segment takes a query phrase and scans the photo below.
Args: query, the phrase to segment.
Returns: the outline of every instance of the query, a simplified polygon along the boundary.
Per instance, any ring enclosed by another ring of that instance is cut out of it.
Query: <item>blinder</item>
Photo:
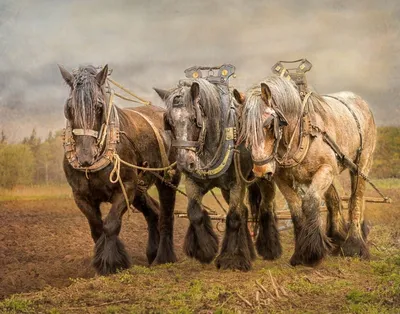
[[[168,131],[172,131],[172,129],[170,123],[169,124],[167,113],[164,113],[163,117],[163,121],[164,127],[163,125],[164,130]]]
[[[199,102],[200,98],[198,97],[195,101],[194,105],[195,109],[196,117],[196,123],[199,128],[202,128],[203,126],[203,118],[202,111],[200,107]]]

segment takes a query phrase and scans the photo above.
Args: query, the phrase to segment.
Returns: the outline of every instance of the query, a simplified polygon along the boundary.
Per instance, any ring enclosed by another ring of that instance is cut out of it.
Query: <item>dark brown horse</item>
[[[67,122],[65,145],[66,155],[64,162],[64,169],[67,180],[72,189],[76,204],[87,218],[95,245],[95,255],[92,263],[99,274],[113,273],[130,265],[130,260],[122,242],[118,237],[121,229],[123,215],[128,209],[124,193],[125,189],[128,202],[142,212],[147,222],[149,234],[146,254],[149,264],[176,262],[173,244],[173,212],[175,201],[175,191],[148,172],[138,171],[122,164],[119,171],[115,172],[110,180],[110,175],[117,161],[116,156],[130,164],[153,167],[162,167],[175,160],[175,151],[171,149],[169,135],[162,130],[164,110],[156,107],[141,107],[121,109],[112,104],[111,94],[105,91],[109,67],[105,66],[100,72],[94,66],[87,66],[70,73],[60,66],[61,74],[71,91],[65,105],[64,111]],[[147,194],[147,189],[155,183],[158,190],[160,204]],[[99,205],[104,202],[112,204],[107,216],[103,220]],[[171,183],[177,185],[181,176],[177,171],[172,177]],[[118,172],[121,179],[118,183]]]

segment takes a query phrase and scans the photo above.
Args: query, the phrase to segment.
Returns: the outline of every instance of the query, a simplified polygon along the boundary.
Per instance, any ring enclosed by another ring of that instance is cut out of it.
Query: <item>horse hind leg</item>
[[[334,250],[332,253],[336,255],[340,252],[341,246],[345,239],[347,231],[346,224],[342,211],[341,200],[336,188],[332,183],[325,193],[325,201],[327,209],[327,222],[326,226],[327,236],[331,239],[334,246]]]
[[[218,238],[213,229],[210,217],[206,211],[202,209],[201,204],[202,198],[205,192],[195,183],[187,177],[186,182],[186,188],[189,198],[187,210],[189,220],[191,221],[185,237],[184,244],[184,251],[187,256],[194,258],[202,263],[211,263],[217,254],[219,243]]]
[[[259,226],[259,230],[256,242],[256,246],[258,254],[267,260],[274,260],[280,257],[282,253],[282,250],[275,212],[275,204],[274,200],[275,196],[275,186],[274,182],[264,180],[259,183],[259,193],[262,193],[262,200],[259,209],[260,213],[258,222]]]
[[[158,247],[157,255],[154,261],[154,264],[174,263],[177,260],[174,249],[173,237],[174,219],[174,211],[176,199],[176,191],[171,187],[167,185],[163,182],[161,180],[157,180],[156,185],[158,190],[160,202],[160,219],[159,223],[160,235],[160,243]],[[174,186],[178,186],[180,181],[181,174],[178,172],[172,177],[171,184]]]
[[[361,178],[356,174],[351,174],[351,183],[352,193],[349,202],[349,219],[348,232],[342,247],[342,252],[344,256],[359,256],[364,259],[369,259],[370,255],[366,242],[368,233],[368,228],[364,219],[364,209],[365,205],[364,200],[365,184],[365,180]]]
[[[159,217],[159,206],[158,202],[151,197],[147,192],[142,193],[138,193],[135,197],[133,202],[133,206],[141,212],[145,218],[147,223],[148,229],[148,239],[146,251],[146,255],[150,265],[156,257],[159,245],[160,239],[160,235],[158,227]]]

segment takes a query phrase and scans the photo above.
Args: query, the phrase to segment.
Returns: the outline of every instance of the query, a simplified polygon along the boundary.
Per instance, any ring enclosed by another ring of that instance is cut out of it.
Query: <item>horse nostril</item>
[[[195,169],[195,163],[194,162],[190,162],[187,167],[188,170],[190,171],[194,171]]]
[[[272,178],[274,173],[272,171],[268,171],[270,172],[266,172],[264,175],[264,178],[269,181],[271,181]]]

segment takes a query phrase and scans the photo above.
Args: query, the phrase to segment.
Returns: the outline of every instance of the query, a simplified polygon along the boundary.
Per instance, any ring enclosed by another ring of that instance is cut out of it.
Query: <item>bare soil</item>
[[[185,312],[266,312],[360,312],[400,312],[400,189],[386,190],[395,202],[391,205],[367,204],[367,215],[372,225],[370,236],[371,262],[360,261],[356,258],[328,257],[318,268],[290,267],[288,261],[293,251],[293,236],[291,231],[282,232],[284,255],[279,260],[272,262],[259,259],[255,262],[253,270],[247,273],[216,270],[213,264],[205,266],[186,258],[182,252],[183,239],[188,225],[187,219],[175,218],[175,246],[178,259],[178,264],[148,268],[145,253],[147,237],[147,227],[142,215],[137,213],[125,214],[121,236],[135,265],[129,270],[107,278],[96,276],[91,266],[93,244],[86,220],[71,199],[16,200],[0,202],[0,299],[0,312],[11,313],[49,313],[88,313]],[[180,197],[176,210],[185,211],[186,201]],[[217,207],[215,201],[209,198],[205,201],[213,208]],[[256,284],[256,280],[266,288],[267,292]],[[29,293],[20,295],[11,295],[16,293]]]

